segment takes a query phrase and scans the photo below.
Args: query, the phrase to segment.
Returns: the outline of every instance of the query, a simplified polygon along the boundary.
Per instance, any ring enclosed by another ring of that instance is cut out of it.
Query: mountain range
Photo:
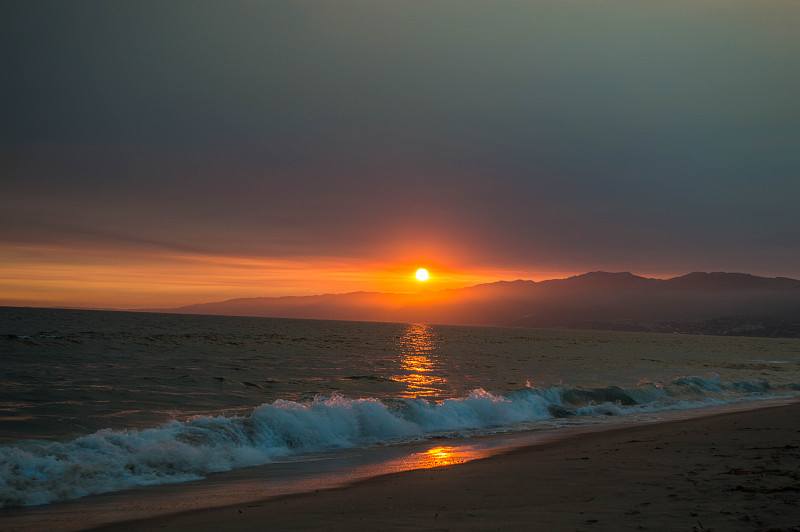
[[[741,273],[697,272],[669,279],[646,278],[629,273],[592,272],[567,278],[535,282],[523,280],[494,282],[465,288],[436,291],[426,290],[413,294],[366,292],[304,296],[242,298],[219,302],[198,304],[160,311],[183,313],[365,321],[436,323],[441,324],[666,332],[783,337],[800,337],[800,280],[782,277],[768,278]]]

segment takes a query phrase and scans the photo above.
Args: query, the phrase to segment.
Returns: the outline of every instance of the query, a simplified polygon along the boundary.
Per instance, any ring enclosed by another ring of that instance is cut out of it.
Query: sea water
[[[550,431],[604,421],[636,421],[642,415],[800,394],[800,339],[776,339],[307,320],[17,308],[0,308],[0,508],[39,505],[132,488],[199,480],[213,473],[266,464],[335,460],[340,456],[403,448],[411,442],[459,442],[492,435]]]

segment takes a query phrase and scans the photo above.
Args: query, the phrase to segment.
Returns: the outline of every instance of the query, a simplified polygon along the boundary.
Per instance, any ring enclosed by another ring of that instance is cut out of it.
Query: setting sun
[[[427,270],[423,268],[419,268],[416,272],[415,276],[418,281],[427,281],[429,278],[429,274]]]

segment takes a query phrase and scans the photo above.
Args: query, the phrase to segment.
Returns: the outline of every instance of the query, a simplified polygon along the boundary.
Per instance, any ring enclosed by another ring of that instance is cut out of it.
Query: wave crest
[[[0,447],[0,507],[41,504],[140,486],[196,480],[209,474],[240,467],[265,464],[277,458],[306,453],[420,439],[436,435],[501,427],[512,428],[516,425],[557,417],[617,415],[639,410],[649,411],[692,407],[733,401],[767,393],[796,391],[797,386],[775,387],[765,382],[721,383],[718,377],[684,377],[668,383],[644,383],[634,388],[610,387],[587,389],[559,387],[541,389],[525,388],[502,395],[495,395],[482,389],[473,390],[467,397],[433,402],[422,399],[396,399],[385,402],[375,399],[350,399],[338,394],[319,396],[308,402],[281,400],[259,406],[248,416],[197,416],[145,430],[104,430],[67,442],[19,442],[14,446]]]

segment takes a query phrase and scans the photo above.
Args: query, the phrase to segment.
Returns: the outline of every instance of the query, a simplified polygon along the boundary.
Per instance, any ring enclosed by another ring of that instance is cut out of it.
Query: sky
[[[409,0],[71,1],[11,0],[0,4],[0,305],[154,308],[233,298],[368,291],[415,291],[421,286],[412,277],[419,266],[431,271],[430,288],[451,288],[498,280],[558,278],[589,271],[627,271],[651,277],[669,277],[696,271],[732,271],[800,279],[800,2],[773,0],[561,0],[541,1]]]

